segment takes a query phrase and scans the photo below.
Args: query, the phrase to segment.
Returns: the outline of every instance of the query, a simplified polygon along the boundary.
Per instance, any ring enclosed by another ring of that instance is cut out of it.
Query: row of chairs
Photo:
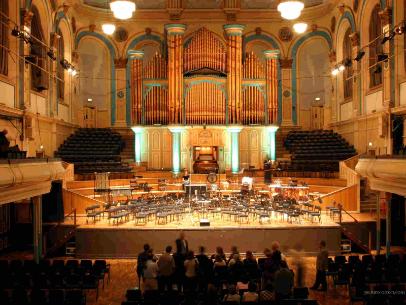
[[[57,289],[53,290],[43,289],[37,289],[29,290],[19,288],[21,289],[14,289],[10,291],[0,289],[0,300],[2,305],[86,305],[86,294],[84,290],[78,289]]]

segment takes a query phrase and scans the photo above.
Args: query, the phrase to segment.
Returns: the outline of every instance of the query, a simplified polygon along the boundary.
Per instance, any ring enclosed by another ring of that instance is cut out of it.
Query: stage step
[[[347,238],[354,244],[355,244],[361,249],[367,253],[370,253],[370,250],[368,246],[363,242],[353,233],[345,227],[341,226],[341,231],[343,235]]]

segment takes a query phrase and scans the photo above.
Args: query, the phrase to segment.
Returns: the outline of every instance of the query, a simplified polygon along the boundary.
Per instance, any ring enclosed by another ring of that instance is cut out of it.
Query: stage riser
[[[190,249],[196,251],[200,245],[204,245],[209,253],[214,253],[216,246],[221,246],[228,252],[232,245],[236,245],[243,253],[247,250],[251,250],[255,252],[262,253],[264,248],[270,248],[272,242],[276,240],[280,242],[282,250],[295,247],[300,244],[307,255],[315,255],[318,251],[318,245],[320,240],[326,240],[330,253],[339,253],[339,248],[341,237],[339,226],[334,226],[328,227],[324,226],[322,227],[306,227],[258,229],[254,228],[212,229],[213,228],[185,229],[183,230],[189,243]],[[167,245],[172,245],[175,249],[175,241],[179,234],[180,230],[170,229],[163,230],[145,229],[128,229],[123,228],[97,229],[79,228],[76,233],[76,252],[78,257],[83,258],[119,258],[136,257],[145,243],[149,243],[156,253],[162,253]]]

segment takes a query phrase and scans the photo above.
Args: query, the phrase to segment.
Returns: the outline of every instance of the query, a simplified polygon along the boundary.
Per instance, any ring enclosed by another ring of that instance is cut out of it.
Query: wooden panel
[[[151,144],[151,150],[160,150],[161,145],[160,141],[161,139],[160,132],[158,131],[152,131],[151,137],[152,135]]]
[[[346,187],[334,192],[328,194],[324,196],[322,196],[322,200],[323,202],[321,205],[322,209],[325,209],[326,206],[332,206],[334,201],[338,204],[338,203],[342,204],[343,208],[348,211],[356,211],[358,210],[357,203],[358,189],[356,184],[352,186]]]
[[[149,168],[155,169],[159,169],[161,168],[160,163],[160,152],[152,152],[151,155],[151,160]]]

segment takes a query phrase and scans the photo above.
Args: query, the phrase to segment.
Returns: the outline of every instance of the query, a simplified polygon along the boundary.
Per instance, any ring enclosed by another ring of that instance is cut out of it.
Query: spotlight
[[[16,37],[20,37],[20,32],[18,28],[19,27],[15,27],[11,32],[12,36]]]
[[[378,54],[377,57],[378,62],[385,61],[389,60],[388,59],[388,54]]]
[[[388,41],[392,40],[396,34],[396,32],[395,31],[391,32],[388,36],[385,35],[381,42],[381,44],[385,44]]]
[[[345,70],[345,66],[342,64],[340,64],[338,68],[339,71],[342,72]]]
[[[331,72],[333,76],[335,76],[340,72],[338,68],[335,67],[332,71],[333,72]]]
[[[374,71],[375,74],[378,74],[382,72],[382,68],[379,64],[378,67],[377,65]]]
[[[405,30],[405,26],[404,24],[400,26],[399,25],[396,29],[395,27],[394,33],[398,35],[400,35],[404,34]]]
[[[61,59],[63,60],[60,60],[60,63],[62,67],[66,70],[68,70],[70,66],[69,62],[65,59]]]
[[[361,50],[357,53],[357,55],[354,60],[358,62],[364,57],[365,53],[365,51]]]
[[[344,66],[347,67],[351,67],[352,66],[352,62],[351,59],[348,58],[344,60]]]
[[[57,59],[53,50],[51,48],[47,53],[48,57],[54,61],[56,61],[56,59]]]

